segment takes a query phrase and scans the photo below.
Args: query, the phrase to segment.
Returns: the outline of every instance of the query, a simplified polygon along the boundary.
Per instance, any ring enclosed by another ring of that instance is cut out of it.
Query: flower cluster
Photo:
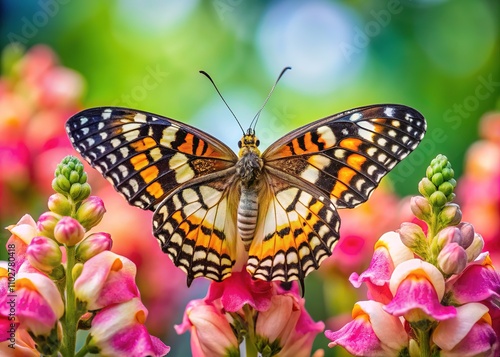
[[[1,328],[2,348],[20,351],[23,356],[53,355],[59,351],[63,356],[74,356],[77,330],[88,330],[88,336],[85,344],[77,354],[98,353],[103,356],[131,355],[136,356],[164,356],[170,349],[154,336],[149,335],[144,325],[148,312],[141,302],[138,288],[135,284],[136,267],[131,261],[110,251],[112,243],[109,233],[86,233],[100,222],[105,212],[102,199],[90,195],[90,188],[82,164],[75,158],[66,156],[57,167],[52,186],[56,193],[49,198],[48,205],[49,211],[42,214],[37,223],[27,214],[17,224],[7,227],[12,235],[7,244],[10,259],[0,269],[0,324],[10,328]]]
[[[356,288],[366,283],[369,300],[357,302],[352,311],[353,320],[338,331],[326,331],[326,336],[332,341],[329,346],[340,345],[354,355],[387,356],[435,356],[495,356],[499,348],[498,337],[500,332],[499,317],[500,277],[493,267],[488,252],[482,252],[484,243],[482,238],[474,229],[472,225],[461,221],[462,215],[459,206],[450,202],[455,198],[454,190],[456,183],[453,170],[446,157],[438,155],[427,169],[426,175],[419,184],[419,190],[422,195],[411,199],[411,209],[418,220],[411,223],[403,223],[399,231],[386,233],[377,241],[371,262],[367,270],[360,274],[353,273],[349,279]]]
[[[179,334],[187,331],[191,331],[191,348],[193,357],[218,356],[240,356],[239,346],[243,341],[246,348],[247,356],[261,355],[265,357],[276,356],[284,357],[289,356],[309,356],[315,336],[324,329],[324,324],[320,322],[314,322],[304,308],[304,299],[300,298],[296,286],[292,285],[292,289],[286,290],[277,283],[254,280],[244,268],[241,272],[235,272],[222,282],[213,282],[210,286],[207,295],[204,299],[191,301],[186,308],[182,324],[176,326],[176,330]]]

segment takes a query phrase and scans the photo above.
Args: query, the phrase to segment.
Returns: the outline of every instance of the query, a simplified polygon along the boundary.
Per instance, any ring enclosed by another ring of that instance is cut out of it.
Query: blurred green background
[[[313,1],[188,0],[180,1],[92,1],[50,0],[28,1],[4,0],[0,2],[0,50],[12,42],[19,42],[27,48],[37,44],[47,44],[59,57],[61,64],[82,74],[86,88],[81,107],[112,105],[146,110],[192,124],[219,138],[236,150],[241,131],[208,80],[197,72],[203,69],[210,74],[244,127],[248,126],[282,68],[289,65],[293,69],[285,74],[261,116],[257,130],[263,148],[290,131],[313,120],[354,107],[377,103],[400,103],[415,107],[428,119],[428,132],[420,147],[388,175],[400,195],[414,194],[429,161],[439,153],[448,155],[457,175],[461,176],[466,149],[476,139],[479,118],[486,112],[499,108],[500,80],[500,3],[496,0],[467,0]],[[313,276],[308,287],[309,309],[315,320],[326,319],[323,305],[328,305],[320,291],[321,280]],[[170,328],[166,343],[173,346],[171,356],[186,356],[188,336],[177,337]],[[327,349],[323,336],[315,348],[325,348],[327,357],[338,351]],[[21,214],[12,211],[11,218]],[[353,306],[349,300],[347,310]],[[0,222],[6,225],[5,216]]]

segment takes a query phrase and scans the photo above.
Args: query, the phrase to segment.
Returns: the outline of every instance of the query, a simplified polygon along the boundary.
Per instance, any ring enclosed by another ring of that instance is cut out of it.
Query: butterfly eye
[[[239,141],[238,143],[238,147],[241,148],[242,148],[242,141]]]
[[[256,146],[258,147],[260,144],[260,140],[257,139],[255,143]]]

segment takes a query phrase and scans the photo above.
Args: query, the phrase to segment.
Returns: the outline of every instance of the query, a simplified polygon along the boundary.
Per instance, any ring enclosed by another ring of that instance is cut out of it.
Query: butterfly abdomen
[[[242,185],[241,188],[241,193],[237,215],[237,226],[240,237],[244,244],[246,250],[248,251],[254,236],[257,223],[258,211],[258,192],[255,187],[249,188]]]

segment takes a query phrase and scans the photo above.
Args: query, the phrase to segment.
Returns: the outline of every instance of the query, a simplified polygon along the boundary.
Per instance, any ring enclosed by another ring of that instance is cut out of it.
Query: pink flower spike
[[[182,324],[174,326],[178,335],[187,331],[191,331],[191,352],[193,357],[227,356],[231,352],[238,351],[239,347],[238,341],[225,315],[219,311],[216,307],[210,304],[206,304],[203,300],[192,300],[187,306],[184,315]]]
[[[221,282],[211,282],[205,301],[207,303],[211,303],[215,300],[220,298],[224,310],[230,312],[235,312],[241,309],[246,303],[258,311],[264,311],[268,309],[271,303],[271,298],[274,294],[274,285],[269,282],[252,279],[249,273],[245,269],[239,272],[233,272],[231,276]]]
[[[109,306],[104,308],[97,313],[92,321],[92,325],[89,331],[89,340],[88,345],[90,353],[97,353],[101,356],[164,356],[169,352],[170,348],[164,344],[157,338],[149,334],[144,324],[149,313],[142,303],[139,298],[134,298],[125,302]]]
[[[0,308],[0,315],[7,316],[10,308],[9,302],[15,303],[16,311],[16,316],[20,324],[20,328],[31,331],[36,336],[48,336],[53,329],[56,328],[58,320],[61,318],[64,312],[64,305],[58,290],[53,281],[44,275],[39,273],[18,273],[16,281],[15,298],[6,297]]]
[[[449,289],[451,293],[451,301],[457,304],[463,304],[471,302],[478,302],[488,300],[500,301],[500,276],[493,266],[491,260],[487,254],[484,259],[479,260],[469,265],[462,274],[452,281],[449,282]]]
[[[491,325],[491,319],[488,313],[488,308],[482,304],[478,303],[472,303],[457,307],[457,314],[455,318],[440,322],[434,331],[432,336],[433,342],[442,349],[440,356],[449,357],[476,356],[493,356],[498,349],[498,343],[496,335]]]
[[[75,294],[77,299],[88,304],[86,307],[89,310],[97,310],[112,304],[122,303],[139,296],[139,292],[135,283],[136,267],[134,263],[126,258],[109,251],[103,251],[87,261],[83,266],[83,270],[75,282]]]
[[[394,296],[393,300],[383,308],[385,311],[396,316],[404,316],[409,322],[432,318],[440,321],[454,317],[456,314],[456,309],[452,306],[442,306],[440,302],[444,294],[444,278],[437,268],[431,264],[417,259],[414,259],[401,263],[394,271],[390,283],[390,289]]]
[[[328,345],[331,347],[338,345],[342,346],[350,353],[357,356],[399,356],[401,351],[408,347],[408,336],[400,319],[385,312],[382,304],[374,301],[360,301],[355,304],[352,313],[353,321],[344,326],[341,330],[334,332],[329,330],[325,332],[326,337],[333,341]]]

